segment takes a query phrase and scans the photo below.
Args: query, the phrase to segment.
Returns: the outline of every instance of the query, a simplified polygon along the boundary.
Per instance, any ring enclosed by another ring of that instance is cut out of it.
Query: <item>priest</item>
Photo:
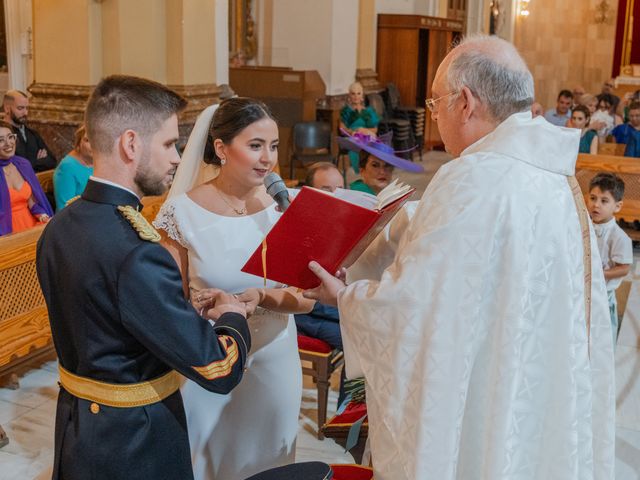
[[[614,369],[607,301],[597,244],[574,174],[580,131],[556,127],[530,113],[534,92],[532,76],[514,46],[496,37],[478,36],[465,39],[447,55],[437,71],[427,105],[449,153],[456,157],[436,172],[398,244],[386,266],[371,258],[381,250],[374,244],[361,260],[357,271],[366,278],[346,284],[311,261],[310,268],[322,279],[322,285],[305,295],[339,307],[348,377],[365,375],[372,458],[376,480],[453,479],[522,480],[614,479]]]

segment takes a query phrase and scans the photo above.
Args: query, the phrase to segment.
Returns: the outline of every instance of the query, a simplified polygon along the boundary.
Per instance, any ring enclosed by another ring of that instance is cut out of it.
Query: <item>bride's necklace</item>
[[[220,197],[228,207],[232,209],[237,215],[242,216],[246,215],[247,214],[247,210],[246,206],[243,207],[239,209],[233,206],[225,197],[216,185],[215,189],[218,194]]]

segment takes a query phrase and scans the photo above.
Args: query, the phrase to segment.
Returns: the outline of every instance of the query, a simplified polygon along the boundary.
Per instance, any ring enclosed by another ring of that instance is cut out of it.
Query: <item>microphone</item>
[[[264,184],[267,190],[267,192],[276,202],[282,212],[284,212],[290,205],[288,189],[280,176],[274,172],[270,172],[264,179]]]

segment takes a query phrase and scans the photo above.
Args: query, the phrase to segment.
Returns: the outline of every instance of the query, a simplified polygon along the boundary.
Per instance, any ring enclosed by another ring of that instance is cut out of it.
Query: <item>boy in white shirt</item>
[[[633,252],[632,241],[618,225],[613,215],[621,210],[625,184],[616,174],[602,172],[596,175],[590,182],[589,191],[588,209],[593,222],[604,272],[609,300],[614,347],[617,340],[618,328],[618,318],[615,291],[628,273],[633,262]]]

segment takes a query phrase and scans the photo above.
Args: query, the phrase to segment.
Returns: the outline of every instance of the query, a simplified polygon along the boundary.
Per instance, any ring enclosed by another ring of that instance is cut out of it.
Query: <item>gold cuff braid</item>
[[[159,402],[179,390],[180,383],[178,374],[173,370],[153,380],[130,384],[111,384],[76,375],[59,366],[60,383],[69,393],[77,397],[100,404],[113,407],[124,408],[138,407]]]

